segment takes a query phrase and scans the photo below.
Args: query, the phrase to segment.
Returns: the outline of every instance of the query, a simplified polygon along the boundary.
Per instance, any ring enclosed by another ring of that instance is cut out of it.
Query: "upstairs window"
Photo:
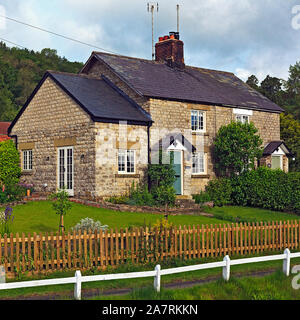
[[[244,124],[247,123],[251,122],[249,120],[249,115],[238,115],[240,114],[236,115],[236,121],[238,121]]]
[[[206,121],[205,116],[205,112],[197,110],[192,110],[191,113],[191,127],[192,131],[197,132],[205,132]]]
[[[204,153],[203,152],[199,152],[197,153],[193,153],[192,158],[192,174],[205,174],[206,172],[206,157]]]
[[[32,170],[32,150],[24,150],[23,153],[23,170],[28,170],[26,171]]]
[[[135,171],[135,151],[133,150],[118,150],[118,172],[127,174],[128,173],[134,173]]]

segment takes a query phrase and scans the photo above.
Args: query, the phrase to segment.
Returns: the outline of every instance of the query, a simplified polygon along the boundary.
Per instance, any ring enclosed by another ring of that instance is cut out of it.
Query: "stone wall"
[[[11,133],[18,136],[18,142],[19,150],[26,149],[33,149],[33,168],[32,172],[23,172],[22,181],[29,183],[33,183],[34,187],[37,192],[52,192],[56,190],[57,186],[57,146],[63,146],[74,145],[74,192],[76,196],[94,196],[95,188],[95,138],[96,134],[94,122],[90,118],[58,85],[54,83],[51,78],[47,78],[34,97],[15,125]],[[45,183],[49,184],[47,188],[42,187]]]
[[[99,198],[105,198],[122,195],[128,193],[132,183],[136,184],[145,182],[145,174],[148,163],[148,146],[147,127],[134,125],[123,125],[108,123],[96,123],[96,162],[95,166],[96,182],[96,196]],[[128,174],[118,173],[118,149],[131,150],[135,150],[136,165],[134,174]]]

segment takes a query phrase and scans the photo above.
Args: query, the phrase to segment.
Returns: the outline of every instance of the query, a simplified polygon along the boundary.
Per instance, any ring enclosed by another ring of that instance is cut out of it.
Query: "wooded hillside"
[[[58,56],[56,50],[45,48],[40,52],[30,51],[26,49],[12,48],[7,47],[4,42],[0,42],[0,121],[9,121],[13,120],[18,111],[24,104],[42,77],[46,70],[53,70],[65,72],[77,73],[84,64],[77,62],[69,62],[66,58]]]

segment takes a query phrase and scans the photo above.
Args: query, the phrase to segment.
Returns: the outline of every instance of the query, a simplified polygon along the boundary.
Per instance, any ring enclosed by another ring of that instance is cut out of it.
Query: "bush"
[[[19,164],[19,153],[15,146],[14,142],[11,140],[6,140],[8,141],[1,142],[0,145],[0,180],[4,185],[11,184],[17,184],[21,175],[21,170]]]
[[[126,195],[123,195],[119,196],[114,196],[110,197],[107,201],[114,204],[127,204],[129,201],[130,200],[128,196]]]
[[[171,186],[161,186],[157,187],[152,190],[153,198],[155,202],[156,205],[161,206],[167,205],[170,206],[174,206],[175,204],[176,196],[175,189]]]
[[[212,201],[211,197],[207,192],[203,191],[201,191],[200,194],[193,195],[193,198],[197,204],[202,204],[206,202]]]
[[[4,193],[1,189],[0,194],[0,203],[7,203],[22,200],[26,193],[26,189],[18,184],[9,183],[5,185]]]
[[[206,188],[206,192],[198,195],[194,196],[199,202],[206,197],[209,197],[218,206],[226,205],[229,204],[241,206],[249,206],[281,211],[294,212],[300,215],[300,173],[295,172],[285,173],[280,170],[274,170],[264,167],[260,167],[256,170],[252,170],[244,172],[238,176],[235,176],[231,178],[222,178],[210,181]]]
[[[146,205],[151,206],[155,204],[155,202],[153,198],[153,195],[149,192],[147,187],[146,185],[144,186],[137,185],[136,188],[134,184],[132,184],[132,186],[130,190],[130,194],[128,203],[132,205],[139,205],[141,206]]]
[[[72,226],[71,231],[75,231],[77,232],[80,230],[82,232],[91,230],[93,232],[103,230],[101,231],[105,231],[108,227],[107,225],[102,225],[100,221],[96,221],[96,222],[92,219],[87,217],[87,218],[79,220],[81,221],[73,227]]]
[[[209,198],[213,201],[216,206],[221,206],[226,205],[231,203],[231,197],[232,191],[231,186],[231,182],[229,178],[221,178],[219,179],[211,180],[206,187],[206,192]]]

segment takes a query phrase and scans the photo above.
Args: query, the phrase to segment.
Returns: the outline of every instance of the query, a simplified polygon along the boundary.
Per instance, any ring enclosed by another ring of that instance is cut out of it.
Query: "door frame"
[[[66,191],[68,192],[69,196],[74,196],[74,147],[72,146],[65,146],[63,147],[58,147],[57,150],[57,190],[60,190],[60,150],[65,150],[64,166],[66,166],[67,160],[67,150],[70,149],[72,150],[72,189],[67,189]],[[66,177],[65,184],[67,180],[67,169],[65,172],[65,179]]]
[[[184,185],[183,186],[184,181],[183,176],[184,172],[183,167],[183,150],[180,149],[180,150],[173,148],[168,148],[168,152],[180,152],[180,157],[181,173],[181,187],[180,194],[177,195],[183,195]]]

